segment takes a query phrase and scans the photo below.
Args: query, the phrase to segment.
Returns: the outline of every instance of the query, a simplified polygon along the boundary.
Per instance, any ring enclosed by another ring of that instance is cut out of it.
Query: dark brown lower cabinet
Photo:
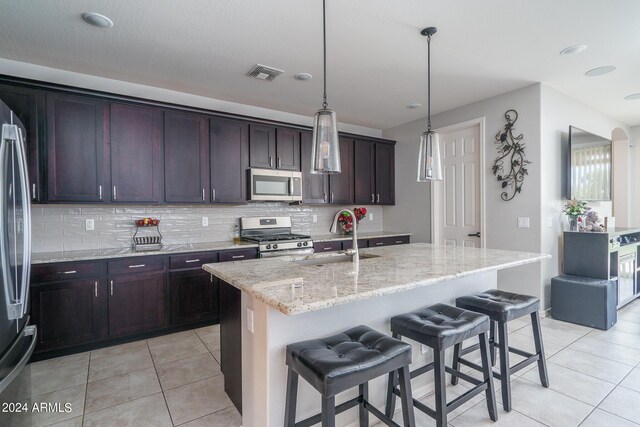
[[[241,313],[241,291],[225,282],[220,281],[220,334],[221,356],[221,369],[224,376],[224,387],[225,391],[239,412],[242,413],[242,336]]]
[[[38,328],[38,351],[67,347],[99,340],[104,336],[101,305],[104,299],[104,293],[103,286],[98,279],[89,278],[46,284],[39,284],[31,287],[32,321]]]
[[[166,296],[165,272],[147,274],[129,274],[109,277],[109,302],[108,306],[109,324],[109,336],[114,337],[149,331],[162,328],[166,323]]]
[[[201,269],[193,269],[195,270],[176,271],[170,273],[171,298],[171,306],[172,324],[176,325],[201,321],[218,319],[219,315],[218,286],[218,281],[211,275]]]

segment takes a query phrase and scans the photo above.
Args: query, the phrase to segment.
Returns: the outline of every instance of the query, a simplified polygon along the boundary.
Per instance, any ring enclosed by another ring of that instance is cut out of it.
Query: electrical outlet
[[[202,217],[202,226],[205,227],[209,225],[209,221],[208,217]]]
[[[518,221],[517,222],[518,228],[529,228],[530,226],[530,218],[528,217],[518,217]]]
[[[428,351],[429,347],[425,346],[427,345],[421,344],[420,347],[420,354],[426,354]]]
[[[89,231],[94,230],[95,228],[95,223],[94,219],[86,219],[85,222],[85,229]]]
[[[373,221],[373,213],[369,213],[368,216],[369,216],[369,220],[372,221]]]
[[[254,331],[254,313],[252,309],[247,308],[247,328],[250,333],[253,333]]]
[[[314,214],[312,217],[312,221],[313,223],[317,223],[317,215]]]

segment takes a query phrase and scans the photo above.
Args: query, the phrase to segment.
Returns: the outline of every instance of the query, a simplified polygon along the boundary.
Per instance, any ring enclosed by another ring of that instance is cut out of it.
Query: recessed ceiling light
[[[560,54],[568,56],[568,55],[572,55],[580,53],[587,49],[587,45],[581,44],[580,45],[576,45],[568,47],[560,51]]]
[[[614,66],[602,66],[604,67],[599,67],[589,70],[585,73],[586,76],[591,77],[604,75],[612,72],[617,68]]]
[[[635,94],[631,94],[624,97],[625,100],[640,100],[640,93],[633,93]]]
[[[422,107],[422,104],[420,103],[412,103],[406,106],[408,107],[406,108],[411,109],[416,109]]]
[[[101,28],[109,28],[113,26],[113,21],[104,15],[93,12],[86,12],[81,15],[83,20],[87,23],[94,26]]]
[[[304,81],[309,80],[313,77],[312,76],[310,73],[306,73],[302,72],[303,73],[298,73],[294,75],[294,78],[297,80]]]

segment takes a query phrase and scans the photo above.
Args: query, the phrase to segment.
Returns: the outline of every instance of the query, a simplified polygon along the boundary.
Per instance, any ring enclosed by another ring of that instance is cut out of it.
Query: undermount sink
[[[322,257],[314,257],[301,260],[294,262],[300,265],[322,266],[322,265],[335,263],[352,262],[352,255],[343,254],[339,255]],[[359,258],[360,260],[372,258],[377,258],[381,255],[365,254],[359,254]]]

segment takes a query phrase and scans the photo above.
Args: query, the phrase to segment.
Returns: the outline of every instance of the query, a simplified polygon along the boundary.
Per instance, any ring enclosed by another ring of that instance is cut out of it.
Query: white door
[[[481,187],[481,156],[480,123],[452,130],[439,133],[443,167],[443,181],[434,183],[433,200],[433,215],[434,223],[433,238],[434,243],[447,245],[471,247],[481,247],[482,202]]]

